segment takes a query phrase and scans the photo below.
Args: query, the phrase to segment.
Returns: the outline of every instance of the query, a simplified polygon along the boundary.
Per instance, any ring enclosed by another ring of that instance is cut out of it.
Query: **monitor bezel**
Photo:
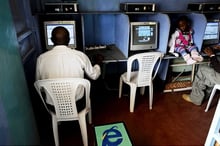
[[[207,27],[208,23],[218,23],[218,38],[214,39],[204,39],[204,36],[203,37],[203,45],[211,45],[218,44],[219,43],[220,35],[220,31],[219,33],[220,29],[220,21],[217,19],[213,19],[215,20],[208,20],[206,25]],[[205,35],[205,29],[204,31],[204,35]]]
[[[145,21],[143,22],[130,22],[130,51],[134,51],[149,50],[157,49],[158,45],[158,22],[154,21]],[[134,30],[133,32],[134,27],[139,26],[146,26],[144,25],[151,26],[149,25],[154,25],[155,27],[155,32],[154,30],[155,35],[155,39],[154,43],[148,44],[134,44],[133,41],[134,38],[133,37]]]
[[[73,25],[73,42],[75,43],[71,44],[69,43],[68,47],[72,48],[73,49],[77,48],[76,33],[76,21],[74,20],[58,20],[56,21],[44,21],[44,34],[46,46],[47,50],[49,50],[53,48],[55,46],[53,45],[49,45],[48,39],[50,39],[47,32],[47,26],[50,25],[56,25],[56,27],[58,26],[69,25]]]

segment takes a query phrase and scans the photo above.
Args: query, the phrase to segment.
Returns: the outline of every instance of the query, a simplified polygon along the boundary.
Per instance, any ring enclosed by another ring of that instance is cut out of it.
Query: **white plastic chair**
[[[143,95],[145,91],[145,86],[149,86],[149,107],[150,111],[152,109],[153,97],[153,80],[155,77],[157,73],[160,66],[161,61],[163,56],[163,54],[159,52],[145,52],[147,53],[142,53],[136,54],[128,58],[127,65],[127,72],[123,73],[120,77],[119,86],[119,98],[121,98],[123,82],[129,85],[130,87],[130,112],[134,112],[134,108],[136,92],[137,87],[141,87],[140,94]],[[138,64],[138,70],[136,71],[132,71],[132,65],[135,60],[137,60]],[[154,69],[154,68],[157,62],[158,62],[155,72]],[[159,59],[159,63],[158,61]]]
[[[217,140],[218,143],[220,143],[220,132],[219,134],[220,130],[219,132],[220,128],[220,101],[219,99],[218,104],[213,118],[208,134],[205,142],[205,146],[214,146],[214,144]]]
[[[88,80],[80,78],[60,78],[58,79],[51,79],[39,80],[34,83],[34,85],[37,91],[40,96],[45,107],[52,117],[52,121],[54,140],[55,138],[55,145],[57,146],[59,145],[58,126],[58,122],[65,121],[69,121],[78,120],[79,122],[80,127],[84,146],[87,146],[88,144],[87,128],[86,121],[86,114],[88,113],[89,122],[91,125],[92,121],[91,111],[90,98],[90,83]],[[86,103],[85,108],[78,112],[77,110],[76,103],[76,93],[77,89],[79,86],[84,88],[84,92],[86,100]],[[54,105],[55,111],[55,112],[51,110],[50,109],[46,103],[43,94],[42,95],[43,91],[46,95],[46,98],[51,98],[52,101]]]
[[[216,84],[213,88],[210,96],[209,99],[208,103],[206,107],[205,112],[207,112],[209,108],[213,98],[215,94],[217,89],[220,90],[220,84]]]

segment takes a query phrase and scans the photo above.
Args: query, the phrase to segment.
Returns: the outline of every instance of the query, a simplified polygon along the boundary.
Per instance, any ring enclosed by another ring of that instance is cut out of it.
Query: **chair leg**
[[[58,128],[58,124],[55,116],[52,115],[52,120],[53,132],[55,144],[55,146],[59,146],[59,139]]]
[[[220,140],[220,136],[219,132],[220,124],[220,100],[219,100],[214,114],[211,125],[210,124],[210,128],[204,145],[206,146],[210,146],[215,144],[214,143],[216,140],[219,144]]]
[[[140,90],[140,94],[143,96],[145,92],[145,87],[141,87]]]
[[[119,82],[119,98],[121,98],[122,92],[122,88],[123,84],[122,77],[120,77]]]
[[[90,107],[88,110],[88,120],[89,124],[92,124],[92,112]]]
[[[135,99],[136,95],[136,89],[137,87],[133,85],[130,85],[130,112],[134,112]]]
[[[88,146],[88,140],[87,129],[86,120],[85,116],[86,118],[85,113],[82,114],[80,114],[79,117],[79,123],[82,136],[83,144],[84,146]]]
[[[153,85],[150,85],[149,88],[149,109],[152,110],[153,98]]]
[[[210,96],[209,99],[208,103],[206,107],[205,112],[207,112],[209,108],[213,98],[216,92],[216,86],[214,86]]]

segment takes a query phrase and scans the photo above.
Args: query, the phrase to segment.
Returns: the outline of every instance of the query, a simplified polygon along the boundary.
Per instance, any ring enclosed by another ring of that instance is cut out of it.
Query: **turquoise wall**
[[[0,0],[0,33],[1,31],[0,40],[0,145],[35,145],[39,144],[39,139],[33,112],[32,107],[29,96],[22,65],[17,42],[15,30],[12,20],[12,18],[9,6],[8,0]]]

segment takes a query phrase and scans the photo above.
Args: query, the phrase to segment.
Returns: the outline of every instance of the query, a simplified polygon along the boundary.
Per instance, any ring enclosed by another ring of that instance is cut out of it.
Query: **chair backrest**
[[[84,88],[85,89],[86,103],[86,108],[91,108],[90,105],[90,83],[88,80],[81,78],[58,78],[56,79],[51,79],[39,80],[34,83],[35,87],[43,102],[47,110],[50,114],[54,114],[48,107],[43,96],[42,92],[45,92],[46,96],[46,98],[50,98],[53,102],[55,109],[55,114],[57,118],[57,121],[61,121],[76,120],[78,119],[78,113],[76,105],[76,95],[78,87]]]
[[[163,53],[159,52],[146,52],[144,53],[139,53],[129,57],[128,59],[127,66],[127,81],[131,81],[130,80],[132,69],[132,65],[135,60],[137,60],[138,64],[138,71],[137,86],[142,87],[140,86],[145,86],[150,85],[152,81],[155,77],[157,73],[160,66],[161,61],[163,56]],[[158,62],[157,66],[155,70],[155,72],[154,69],[154,68],[157,62]],[[154,74],[153,73],[153,72],[154,70]],[[159,63],[158,61],[159,59]]]

